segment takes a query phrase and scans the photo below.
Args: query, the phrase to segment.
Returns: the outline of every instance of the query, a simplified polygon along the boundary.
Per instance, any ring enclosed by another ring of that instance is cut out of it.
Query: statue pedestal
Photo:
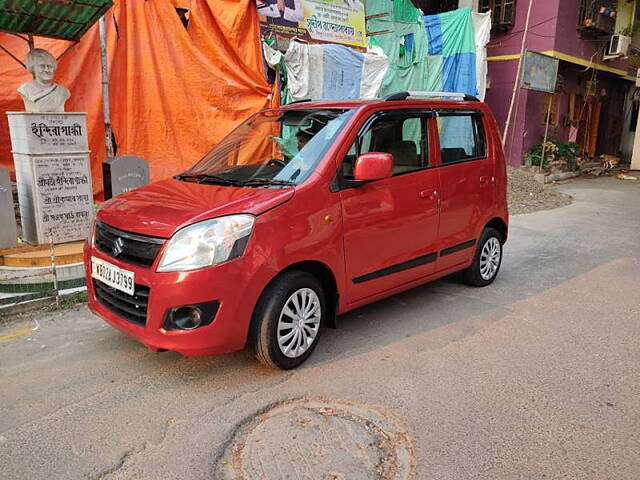
[[[31,244],[49,243],[51,237],[55,244],[83,240],[89,235],[93,214],[93,198],[86,124],[86,114],[77,112],[49,113],[7,112],[13,153],[24,240]]]

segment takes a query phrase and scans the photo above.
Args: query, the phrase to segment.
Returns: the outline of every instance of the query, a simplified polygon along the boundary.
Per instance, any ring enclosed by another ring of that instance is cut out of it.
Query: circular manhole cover
[[[309,400],[301,399],[278,404],[252,419],[238,429],[232,441],[217,464],[216,478],[240,480],[266,479],[271,480],[288,479],[297,480],[402,479],[409,478],[413,469],[412,448],[407,434],[382,414],[373,409],[348,402],[330,400]]]

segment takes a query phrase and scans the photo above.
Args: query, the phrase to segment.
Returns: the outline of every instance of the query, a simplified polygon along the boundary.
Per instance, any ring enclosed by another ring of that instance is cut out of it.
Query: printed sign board
[[[523,58],[520,85],[521,88],[550,93],[555,93],[559,63],[558,59],[536,52],[527,50]]]
[[[312,43],[333,43],[346,45],[358,48],[366,48],[365,8],[362,0],[258,0],[257,5],[262,33],[265,38],[275,38],[279,48],[294,36],[299,39]]]

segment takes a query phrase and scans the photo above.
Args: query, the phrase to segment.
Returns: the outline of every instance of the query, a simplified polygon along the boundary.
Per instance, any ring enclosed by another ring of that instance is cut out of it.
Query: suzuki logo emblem
[[[112,247],[112,252],[114,257],[118,257],[124,250],[124,242],[122,238],[118,237],[115,241]]]

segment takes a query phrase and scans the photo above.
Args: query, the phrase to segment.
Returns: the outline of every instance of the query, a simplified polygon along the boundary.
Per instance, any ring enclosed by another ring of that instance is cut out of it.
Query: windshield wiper
[[[181,174],[175,176],[174,179],[180,180],[193,181],[197,183],[207,183],[224,185],[235,186],[239,186],[243,183],[222,177],[214,175],[202,174]]]
[[[287,180],[272,179],[264,178],[252,178],[254,179],[247,180],[239,183],[239,185],[244,186],[295,186],[296,184],[295,182]]]

